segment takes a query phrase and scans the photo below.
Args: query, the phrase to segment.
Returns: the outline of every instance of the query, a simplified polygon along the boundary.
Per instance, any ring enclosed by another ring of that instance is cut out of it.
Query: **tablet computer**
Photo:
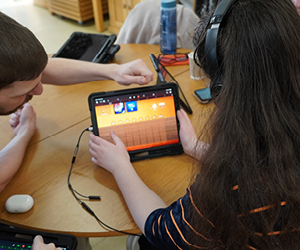
[[[80,32],[73,32],[69,39],[65,43],[53,57],[57,57],[73,59],[92,62],[99,63],[107,63],[111,61],[120,48],[120,45],[113,45],[116,39],[116,35],[112,35],[96,34]]]
[[[176,84],[178,88],[179,97],[180,101],[180,104],[185,111],[190,114],[194,113],[193,112],[179,84],[175,79],[166,69],[159,61],[154,54],[150,54],[150,58],[155,69],[157,73],[157,80],[156,84],[162,84],[169,83],[171,82]]]
[[[49,233],[45,232],[17,228],[8,226],[9,225],[0,224],[0,249],[25,250],[31,250],[34,237],[37,235],[42,235],[45,244],[54,243],[56,247],[60,247],[63,250],[75,250],[77,246],[77,240],[75,236],[66,234]]]
[[[124,143],[132,161],[169,155],[173,155],[183,153],[182,146],[179,137],[179,124],[176,113],[180,106],[177,86],[173,83],[166,84],[107,92],[92,93],[88,99],[93,129],[94,134],[112,142],[110,131],[114,131]]]

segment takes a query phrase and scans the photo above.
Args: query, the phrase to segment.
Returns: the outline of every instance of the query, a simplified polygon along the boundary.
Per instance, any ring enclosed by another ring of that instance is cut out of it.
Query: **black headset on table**
[[[207,30],[205,45],[205,52],[206,58],[205,56],[208,72],[210,76],[214,76],[219,69],[219,63],[217,47],[217,42],[218,34],[221,23],[231,9],[234,4],[237,0],[222,0],[218,5],[210,21],[211,28]],[[222,80],[217,78],[212,80],[210,84],[210,88],[211,96],[215,97],[219,94],[223,84]]]

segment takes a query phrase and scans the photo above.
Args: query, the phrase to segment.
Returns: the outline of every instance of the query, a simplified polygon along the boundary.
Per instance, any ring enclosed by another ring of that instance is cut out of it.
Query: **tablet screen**
[[[174,85],[170,85],[170,87],[138,88],[123,94],[121,93],[107,94],[103,96],[94,96],[93,101],[97,125],[97,131],[100,136],[108,141],[112,141],[110,133],[112,130],[118,135],[125,145],[128,152],[133,151],[175,144],[179,143],[178,129],[176,116],[175,101],[175,90]]]
[[[27,250],[32,248],[32,244],[28,243],[20,242],[16,241],[4,240],[0,240],[0,250],[14,249],[18,250],[16,249],[22,249],[26,250],[27,248]]]

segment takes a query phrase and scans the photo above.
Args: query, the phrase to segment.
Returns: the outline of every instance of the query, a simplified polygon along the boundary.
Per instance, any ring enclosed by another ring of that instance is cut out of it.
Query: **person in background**
[[[297,10],[298,14],[300,14],[300,0],[292,0],[292,1],[295,6]]]
[[[153,80],[153,74],[143,61],[139,59],[122,65],[112,64],[99,64],[88,62],[58,58],[53,58],[49,59],[38,39],[34,36],[32,32],[15,21],[6,15],[0,12],[0,111],[0,115],[5,115],[12,114],[9,122],[14,132],[15,136],[0,152],[0,193],[10,181],[21,165],[26,148],[36,128],[36,115],[32,106],[28,103],[33,96],[42,94],[43,90],[43,84],[66,85],[99,80],[108,79],[114,80],[123,85],[128,85],[135,83],[143,85]]]
[[[222,82],[222,88],[213,99],[215,107],[202,135],[206,135],[207,143],[198,140],[188,116],[181,109],[177,114],[180,124],[180,137],[185,152],[197,160],[199,167],[193,183],[187,190],[187,194],[169,206],[155,193],[146,186],[134,170],[123,142],[115,133],[111,131],[112,143],[90,133],[90,152],[93,162],[109,171],[114,177],[123,195],[136,224],[154,246],[161,249],[298,249],[300,244],[300,87],[300,18],[291,0],[236,0],[219,27],[218,41],[218,70],[212,74],[209,69],[206,61],[205,42],[207,31],[210,27],[211,13],[203,17],[194,38],[196,44],[195,57],[199,65],[213,82]]]

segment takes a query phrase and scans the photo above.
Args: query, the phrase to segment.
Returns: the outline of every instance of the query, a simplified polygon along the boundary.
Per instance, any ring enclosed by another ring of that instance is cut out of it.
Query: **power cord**
[[[78,192],[74,189],[73,188],[71,184],[70,179],[73,168],[73,166],[75,162],[79,148],[79,146],[81,139],[83,135],[86,131],[93,131],[93,127],[90,127],[82,131],[78,139],[77,144],[75,148],[71,163],[71,166],[68,175],[67,183],[70,190],[75,198],[82,207],[97,220],[99,224],[113,231],[128,235],[142,235],[140,234],[135,234],[120,230],[114,228],[108,225],[99,219],[98,217],[89,206],[78,197],[79,196],[91,200],[101,200],[101,196],[89,196],[83,195]]]

